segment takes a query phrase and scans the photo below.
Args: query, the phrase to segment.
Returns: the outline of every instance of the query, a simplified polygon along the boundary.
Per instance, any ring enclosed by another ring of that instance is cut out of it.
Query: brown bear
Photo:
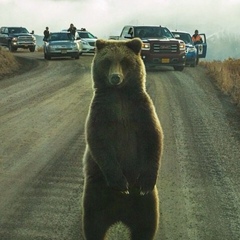
[[[145,84],[146,76],[145,67],[140,55],[142,44],[141,39],[133,39],[128,41],[102,40],[96,40],[96,52],[92,64],[92,73],[94,93],[90,106],[85,128],[86,132],[86,148],[83,159],[84,171],[83,218],[83,228],[85,239],[90,240],[101,240],[106,239],[106,233],[113,224],[121,222],[128,227],[132,240],[152,240],[157,230],[159,218],[158,195],[156,185],[163,143],[163,133],[153,103],[146,91]]]

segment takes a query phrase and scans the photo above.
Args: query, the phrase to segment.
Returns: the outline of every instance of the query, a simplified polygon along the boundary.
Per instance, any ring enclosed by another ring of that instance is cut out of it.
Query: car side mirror
[[[32,30],[31,34],[34,34],[34,30]]]

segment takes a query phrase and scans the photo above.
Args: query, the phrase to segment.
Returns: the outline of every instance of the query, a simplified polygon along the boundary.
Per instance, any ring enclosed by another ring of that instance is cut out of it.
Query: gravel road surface
[[[92,94],[92,85],[90,71],[91,55],[81,56],[79,60],[69,59],[60,59],[45,61],[42,53],[18,52],[14,55],[19,56],[25,67],[19,72],[0,80],[0,240],[82,240],[81,217],[81,202],[83,182],[82,167],[82,157],[85,145],[84,140],[84,124]],[[240,240],[240,110],[214,86],[203,68],[199,66],[195,68],[186,67],[183,72],[177,72],[170,68],[148,71],[147,76],[147,89],[155,104],[164,132],[164,150],[158,183],[161,213],[159,230],[156,240]]]

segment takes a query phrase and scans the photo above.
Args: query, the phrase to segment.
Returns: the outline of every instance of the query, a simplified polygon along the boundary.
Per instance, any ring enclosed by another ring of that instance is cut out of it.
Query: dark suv
[[[0,45],[8,47],[11,52],[17,51],[18,48],[20,48],[28,49],[32,52],[34,52],[36,47],[36,39],[33,35],[34,32],[32,30],[32,33],[29,33],[27,29],[23,27],[1,27],[0,32]]]
[[[131,26],[125,26],[122,31],[119,39],[133,38],[137,37],[141,39],[143,43],[141,54],[143,60],[146,66],[146,67],[167,66],[173,66],[174,70],[181,71],[184,69],[186,59],[185,56],[185,44],[183,40],[175,39],[173,35],[168,28],[160,26],[135,26],[129,25]]]

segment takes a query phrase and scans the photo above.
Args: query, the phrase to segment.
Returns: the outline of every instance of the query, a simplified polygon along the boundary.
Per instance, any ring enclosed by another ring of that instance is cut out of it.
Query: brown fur
[[[145,89],[145,68],[140,55],[142,43],[139,38],[127,41],[111,41],[97,40],[96,44],[97,50],[92,65],[92,72],[94,87],[94,93],[86,123],[86,148],[84,156],[84,173],[85,177],[83,203],[83,227],[86,240],[103,240],[109,227],[115,223],[121,221],[129,228],[132,240],[149,240],[153,239],[157,229],[159,216],[158,201],[158,195],[156,187],[156,182],[159,168],[162,149],[162,130],[151,99]]]

